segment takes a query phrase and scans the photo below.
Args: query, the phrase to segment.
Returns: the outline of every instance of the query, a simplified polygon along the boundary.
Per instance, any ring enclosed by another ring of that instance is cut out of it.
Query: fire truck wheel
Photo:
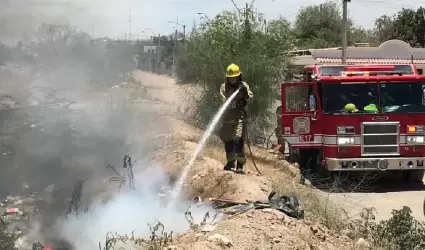
[[[403,180],[407,182],[418,182],[422,183],[424,178],[425,170],[412,170],[410,171],[404,171],[403,174]]]

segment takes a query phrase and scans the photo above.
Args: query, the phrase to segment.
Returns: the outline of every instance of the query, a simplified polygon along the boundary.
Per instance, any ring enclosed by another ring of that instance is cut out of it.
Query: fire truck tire
[[[418,182],[422,183],[425,174],[425,170],[413,170],[409,171],[404,171],[403,173],[403,177],[404,181],[413,182]]]

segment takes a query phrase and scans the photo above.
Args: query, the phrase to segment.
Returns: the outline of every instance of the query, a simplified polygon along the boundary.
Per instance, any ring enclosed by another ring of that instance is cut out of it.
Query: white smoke
[[[185,217],[185,212],[188,208],[188,204],[181,200],[176,202],[176,206],[172,208],[168,207],[166,202],[166,198],[162,198],[158,194],[159,187],[167,185],[168,178],[164,171],[159,168],[151,167],[142,171],[135,180],[136,190],[126,190],[105,204],[95,204],[87,213],[60,219],[58,223],[62,237],[66,240],[74,245],[75,249],[82,250],[91,250],[97,248],[99,242],[104,243],[107,232],[117,233],[121,235],[126,234],[131,236],[133,232],[136,237],[147,237],[151,234],[148,224],[154,225],[156,220],[160,222],[165,226],[165,231],[181,233],[189,230],[189,224]],[[200,207],[192,206],[190,210],[195,222],[201,222],[203,218],[210,208],[205,206]]]
[[[135,178],[136,191],[129,188],[123,188],[120,193],[116,195],[106,203],[99,201],[91,205],[88,211],[84,213],[74,214],[57,218],[56,222],[50,229],[43,228],[43,225],[36,220],[32,226],[32,230],[20,242],[41,242],[47,246],[51,244],[53,240],[61,239],[70,244],[76,250],[89,250],[98,249],[99,243],[104,247],[105,241],[108,233],[113,235],[117,234],[121,236],[127,235],[131,237],[133,235],[137,238],[147,238],[151,235],[150,226],[154,226],[159,222],[164,225],[164,232],[176,234],[187,232],[191,226],[185,216],[185,211],[190,211],[194,223],[201,223],[207,212],[211,216],[207,222],[217,221],[221,218],[214,219],[215,212],[213,208],[205,204],[201,205],[192,203],[182,200],[173,201],[173,207],[169,206],[171,196],[158,191],[168,184],[168,175],[159,167],[149,167],[142,170]],[[130,247],[135,243],[130,241],[123,244],[124,245],[117,244],[116,247]],[[137,164],[134,168],[144,168],[143,164]],[[115,191],[119,191],[117,186]]]

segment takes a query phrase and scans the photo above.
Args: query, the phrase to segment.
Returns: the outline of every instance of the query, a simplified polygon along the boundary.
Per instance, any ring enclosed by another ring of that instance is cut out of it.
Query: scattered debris
[[[301,209],[298,199],[296,196],[285,196],[283,195],[276,197],[277,192],[273,191],[269,194],[269,195],[268,199],[270,203],[270,207],[274,209],[278,210],[294,218],[299,219],[303,219],[304,217],[304,210]]]
[[[268,202],[254,201],[240,202],[228,200],[218,199],[212,199],[215,208],[223,209],[222,210],[223,213],[232,215],[230,218],[235,216],[246,212],[252,209],[274,209],[282,212],[291,217],[298,219],[304,219],[304,211],[301,207],[298,200],[296,196],[288,196],[282,195],[276,197],[276,192],[272,191],[268,197]]]

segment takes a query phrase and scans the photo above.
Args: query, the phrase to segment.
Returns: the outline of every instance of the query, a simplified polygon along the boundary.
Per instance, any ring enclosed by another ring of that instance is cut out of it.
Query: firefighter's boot
[[[236,170],[235,172],[239,174],[245,174],[244,170],[243,169],[243,164],[242,164],[238,162],[237,162],[236,166]]]
[[[227,171],[232,171],[235,167],[235,162],[237,161],[229,161],[229,163],[228,161],[224,167],[224,170]]]

